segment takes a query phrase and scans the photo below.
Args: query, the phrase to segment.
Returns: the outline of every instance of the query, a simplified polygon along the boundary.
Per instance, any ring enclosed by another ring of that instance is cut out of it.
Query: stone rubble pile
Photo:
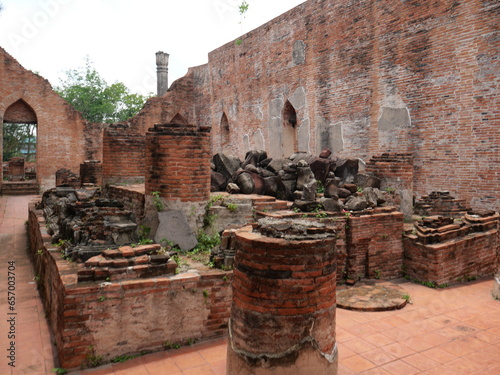
[[[359,172],[359,159],[339,159],[334,157],[329,149],[325,149],[317,156],[304,153],[293,154],[288,158],[281,159],[269,158],[266,152],[254,150],[247,153],[243,162],[236,157],[220,153],[213,156],[211,163],[212,168],[211,179],[211,192],[224,191],[233,194],[255,194],[272,196],[280,200],[294,201],[293,207],[304,212],[310,212],[320,209],[333,212],[338,212],[343,210],[354,211],[360,211],[381,205],[386,202],[384,194],[380,189],[381,180],[377,177]]]
[[[124,209],[121,202],[100,197],[100,189],[93,186],[85,186],[79,189],[61,186],[46,191],[43,195],[39,208],[43,210],[47,225],[48,232],[52,237],[53,243],[61,243],[65,249],[65,256],[70,257],[76,261],[84,261],[93,256],[100,254],[102,250],[109,248],[137,242],[137,225],[134,215],[131,211]]]

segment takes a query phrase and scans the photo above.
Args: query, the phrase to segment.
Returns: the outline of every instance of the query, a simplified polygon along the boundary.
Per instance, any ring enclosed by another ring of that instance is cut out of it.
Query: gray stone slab
[[[193,249],[197,243],[196,235],[191,228],[183,211],[177,210],[171,210],[158,213],[159,224],[154,238],[156,243],[160,243],[161,240],[166,239],[173,242],[178,245],[180,249],[185,251]]]

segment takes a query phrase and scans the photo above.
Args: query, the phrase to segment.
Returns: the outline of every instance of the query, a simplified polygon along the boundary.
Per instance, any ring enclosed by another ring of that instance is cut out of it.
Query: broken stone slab
[[[255,186],[253,178],[251,174],[251,173],[243,171],[237,172],[236,177],[234,180],[235,182],[238,186],[242,194],[253,194],[254,192]]]
[[[317,183],[317,182],[314,178],[307,183],[303,186],[302,195],[302,200],[307,201],[316,199]]]
[[[211,192],[219,191],[223,191],[226,189],[228,182],[227,178],[221,173],[212,170],[211,173]]]
[[[286,162],[285,159],[275,158],[276,159],[271,159],[269,163],[267,164],[266,169],[276,174],[278,174],[279,171],[282,170],[285,163]]]
[[[180,210],[172,210],[158,213],[159,222],[154,239],[158,243],[164,239],[166,239],[178,245],[181,250],[187,251],[192,249],[196,246],[197,242],[196,236],[189,224],[184,212]]]
[[[313,212],[316,210],[324,209],[320,202],[313,200],[314,201],[295,200],[292,206],[292,209],[296,208],[303,212]]]
[[[268,177],[264,178],[264,194],[267,195],[272,196],[276,196],[278,190],[279,178],[276,176],[271,176],[273,177]]]
[[[237,157],[227,155],[222,153],[218,153],[213,156],[213,162],[215,166],[216,171],[223,174],[227,180],[231,179],[234,173],[240,168],[241,162]]]
[[[335,168],[335,161],[330,159],[325,159],[316,157],[309,163],[310,167],[314,174],[316,179],[324,182],[328,177],[329,173],[334,172]]]
[[[244,162],[242,163],[241,168],[245,169],[247,165],[252,165],[256,167],[262,162],[260,161],[267,159],[267,155],[266,151],[262,150],[251,150],[246,153]]]
[[[359,164],[358,159],[339,159],[336,163],[335,175],[341,178],[344,183],[348,183],[353,182],[355,177],[358,173]]]
[[[337,194],[339,198],[347,198],[351,196],[352,195],[350,191],[344,188],[338,188],[337,190]]]
[[[367,208],[368,208],[369,205],[366,199],[366,197],[361,195],[362,196],[352,196],[348,198],[347,199],[345,203],[345,208],[350,211],[361,211]]]
[[[381,185],[381,179],[375,176],[368,175],[366,174],[358,173],[355,177],[353,183],[357,185],[359,187],[365,189],[365,188],[370,187],[380,189]]]
[[[370,206],[372,207],[376,207],[385,203],[386,202],[385,198],[383,194],[379,189],[371,187],[364,188],[362,193],[366,196]]]
[[[339,199],[327,198],[323,198],[319,199],[319,201],[324,208],[325,211],[334,212],[340,212],[344,207],[342,203],[337,200]]]
[[[325,159],[329,158],[332,153],[332,151],[330,149],[326,148],[322,150],[319,156],[321,158]]]
[[[239,187],[236,183],[228,183],[226,189],[226,191],[230,194],[239,194],[241,191]]]

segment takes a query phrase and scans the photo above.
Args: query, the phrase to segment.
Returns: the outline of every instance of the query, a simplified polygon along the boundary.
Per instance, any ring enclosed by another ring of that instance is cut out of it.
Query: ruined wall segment
[[[84,161],[85,145],[84,133],[85,121],[81,115],[54,91],[48,81],[36,74],[23,68],[17,61],[0,47],[0,126],[4,121],[25,122],[37,122],[37,178],[42,191],[55,186],[55,172],[63,167],[72,170],[78,170],[80,163]],[[30,108],[33,113],[27,113],[25,108]]]
[[[272,158],[282,156],[284,133],[284,106],[288,101],[296,112],[297,151],[317,152],[327,146],[341,157],[358,157],[365,160],[385,152],[414,154],[414,191],[418,196],[445,189],[476,207],[500,209],[500,201],[495,184],[498,174],[500,136],[498,90],[500,67],[498,35],[498,2],[474,0],[458,2],[452,0],[436,1],[342,1],[310,0],[241,37],[242,44],[231,42],[209,53],[208,72],[204,66],[194,69],[200,78],[194,87],[198,99],[195,104],[198,123],[211,125],[213,134],[213,153],[221,151],[227,138],[220,132],[229,127],[231,143],[229,151],[241,158],[250,149],[266,149]]]

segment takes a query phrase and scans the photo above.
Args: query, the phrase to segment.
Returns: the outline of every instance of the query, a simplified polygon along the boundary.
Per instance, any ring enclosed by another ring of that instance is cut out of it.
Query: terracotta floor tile
[[[399,342],[397,342],[385,346],[381,348],[386,351],[390,354],[400,359],[415,353],[415,350],[414,350]]]
[[[369,369],[376,367],[376,365],[370,361],[359,355],[355,355],[355,356],[350,357],[342,361],[342,365],[349,369],[355,373],[360,373]]]
[[[393,375],[411,375],[419,373],[420,371],[414,367],[407,363],[402,360],[397,360],[392,362],[391,362],[381,366],[381,368]]]
[[[207,364],[203,366],[189,369],[187,369],[183,371],[183,375],[215,375],[215,374],[212,370],[211,366]]]
[[[225,359],[217,362],[212,362],[211,364],[211,368],[214,374],[217,375],[226,375],[226,359],[224,358]]]
[[[474,337],[489,344],[496,344],[500,343],[500,336],[499,336],[488,331],[481,331],[474,335]]]
[[[108,364],[95,369],[89,369],[76,372],[78,373],[73,374],[71,371],[71,375],[106,375],[113,374],[114,372],[112,368],[112,364]]]
[[[376,367],[363,372],[362,371],[362,375],[390,375],[390,373],[383,369],[379,367]],[[341,374],[339,371],[339,375]]]
[[[175,375],[182,374],[181,369],[177,366],[172,358],[165,358],[163,359],[149,360],[145,359],[144,363],[144,367],[145,367],[149,374],[168,374]]]
[[[207,365],[207,363],[205,359],[197,352],[191,352],[193,353],[188,353],[186,354],[173,357],[171,358],[173,359],[175,364],[183,371],[187,369],[193,368],[205,365]]]
[[[369,343],[364,340],[359,338],[356,338],[349,341],[343,343],[343,346],[349,349],[358,354],[359,354],[372,350],[376,348],[375,346]]]
[[[357,337],[345,329],[341,328],[340,329],[338,323],[337,325],[336,336],[336,340],[338,343],[342,343],[346,341],[352,340],[353,339]]]
[[[441,365],[441,366],[434,367],[425,371],[421,372],[420,375],[465,375],[463,374],[458,374],[455,370],[450,368],[445,365]]]
[[[420,336],[412,337],[408,339],[400,341],[401,343],[406,345],[406,346],[410,347],[417,352],[421,352],[433,347],[441,345],[450,341],[450,339],[443,336],[437,333],[431,332],[432,333],[427,333]]]
[[[368,342],[377,347],[380,347],[388,345],[395,342],[394,340],[385,335],[381,333],[377,333],[372,335],[364,337],[364,340]]]
[[[483,341],[477,339],[473,337],[467,336],[453,341],[442,346],[442,349],[458,357],[461,357],[473,352],[483,349],[489,345]]]
[[[500,353],[495,349],[494,351],[488,350],[475,352],[467,355],[464,359],[470,360],[487,368],[491,368],[500,365]]]
[[[415,353],[415,354],[408,356],[403,359],[403,361],[422,371],[428,370],[434,367],[440,366],[442,364],[441,363],[434,360],[429,357],[424,355],[420,353]]]
[[[447,367],[455,370],[459,374],[473,374],[477,372],[486,370],[489,367],[466,358],[457,358],[457,359],[446,364]]]
[[[355,375],[360,373],[356,372],[345,366],[341,363],[339,361],[338,368],[338,374],[347,375]]]
[[[225,345],[224,347],[218,346],[219,347],[214,347],[198,350],[198,352],[206,361],[211,363],[214,362],[220,361],[225,359],[227,355],[227,348]]]
[[[422,352],[420,353],[422,354],[438,362],[438,363],[443,364],[454,360],[458,357],[457,356],[446,351],[445,351],[440,347],[435,347]]]
[[[341,345],[339,345],[338,354],[340,359],[344,359],[352,356],[358,354],[346,347],[344,347]]]
[[[370,361],[378,366],[385,364],[392,361],[397,360],[397,357],[396,357],[384,350],[380,348],[376,348],[376,349],[361,354],[364,358]]]

